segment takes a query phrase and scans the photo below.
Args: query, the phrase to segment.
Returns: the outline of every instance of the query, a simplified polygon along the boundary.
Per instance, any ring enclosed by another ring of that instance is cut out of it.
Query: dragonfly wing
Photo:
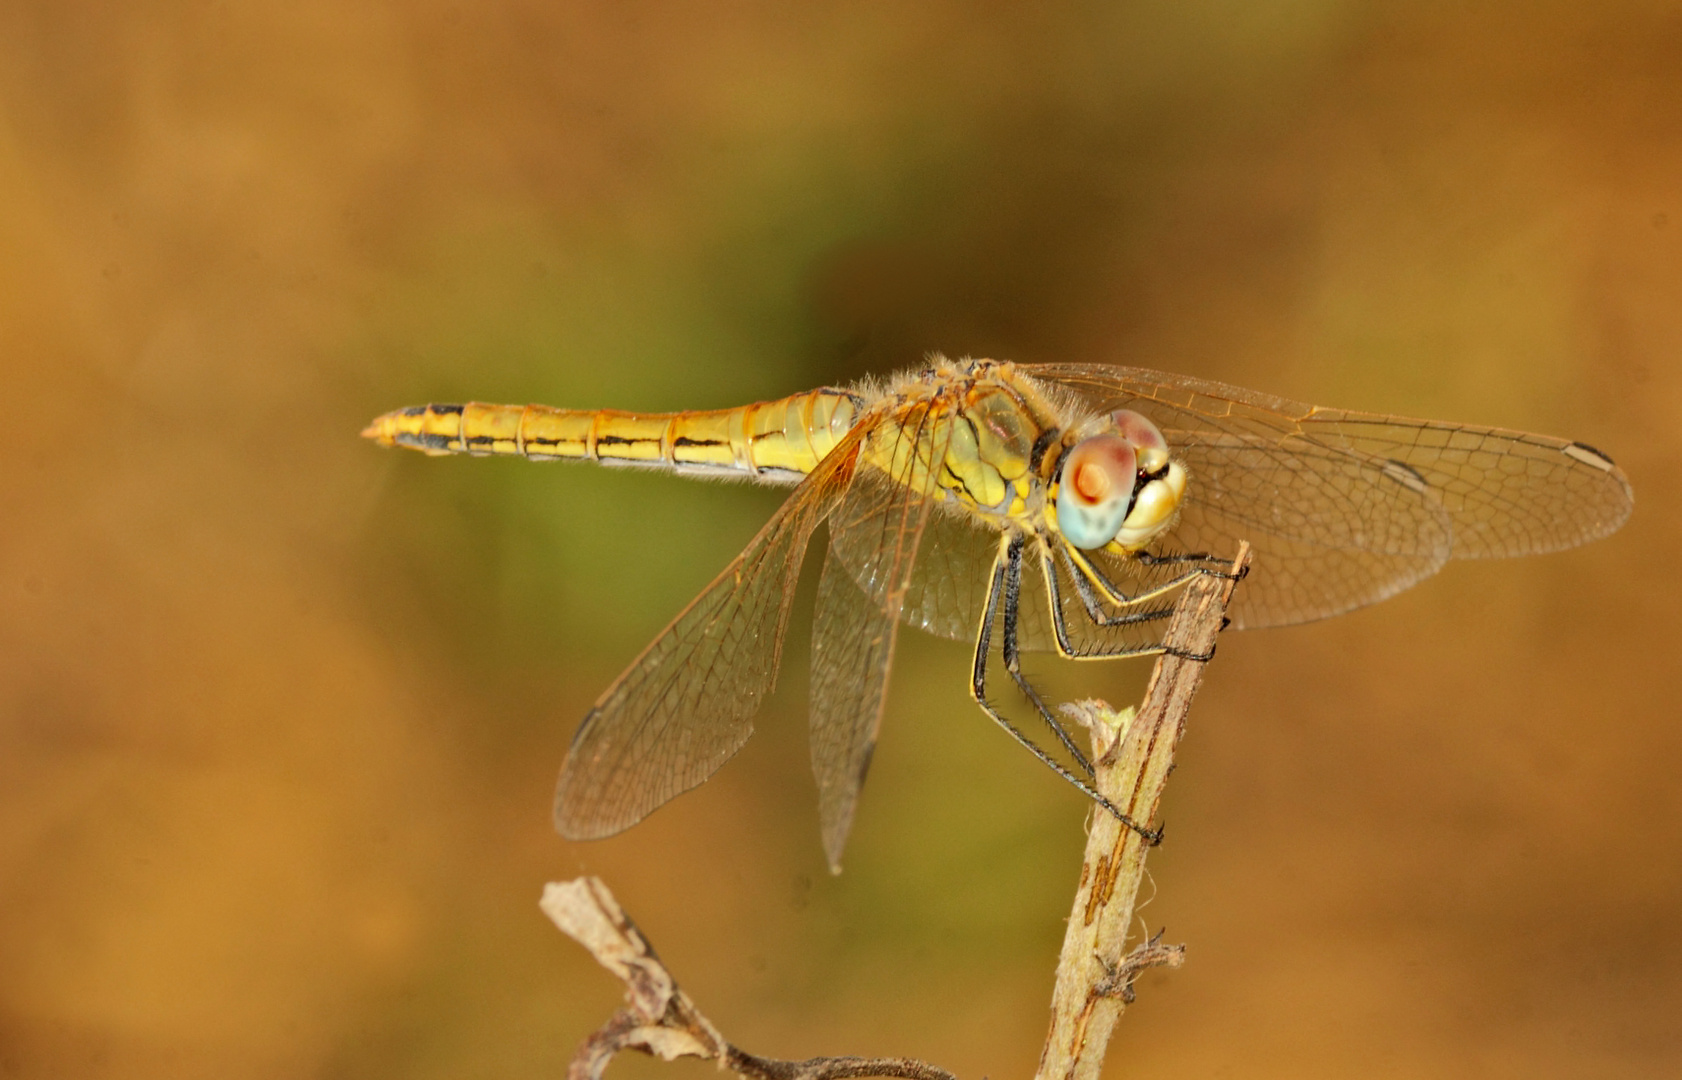
[[[1447,424],[1351,411],[1319,409],[1300,423],[1310,438],[1372,456],[1393,467],[1407,484],[1423,482],[1440,501],[1453,522],[1453,558],[1481,558],[1532,555],[1578,546],[1613,533],[1627,520],[1633,505],[1633,492],[1625,474],[1605,455],[1585,444],[1559,438],[1494,428]]]
[[[887,470],[862,467],[829,520],[830,550],[820,581],[813,633],[809,750],[818,787],[823,841],[832,872],[839,872],[842,853],[879,730],[897,630],[925,529],[934,512],[935,471],[926,463],[945,459],[944,426],[923,415],[884,428],[871,438],[899,440],[902,452],[872,445],[867,456],[872,460],[894,462]]]
[[[1133,368],[1098,365],[1028,365],[1021,371],[1067,393],[1081,413],[1131,407],[1156,421],[1191,475],[1182,515],[1162,545],[1181,551],[1230,552],[1240,538],[1256,547],[1255,573],[1235,597],[1234,622],[1241,626],[1275,625],[1319,618],[1384,598],[1435,572],[1449,557],[1487,557],[1537,553],[1572,546],[1613,532],[1628,517],[1632,499],[1627,479],[1607,458],[1581,443],[1511,431],[1319,408],[1206,380]]]
[[[901,611],[901,620],[936,636],[970,642],[976,638],[986,606],[1000,534],[971,518],[938,508],[930,517]],[[1138,654],[1159,644],[1177,593],[1161,595],[1124,609],[1138,620],[1104,626],[1093,621],[1082,604],[1072,567],[1056,550],[1056,541],[1034,538],[1023,561],[1018,605],[1017,646],[1026,651],[1059,652],[1059,641],[1052,615],[1053,595],[1047,588],[1047,553],[1069,653],[1077,657],[1111,657]],[[1182,571],[1172,565],[1150,566],[1095,551],[1086,554],[1115,586],[1132,595],[1144,595]],[[995,633],[992,647],[1001,648],[1002,638]],[[1114,615],[1124,610],[1105,606],[1106,613]]]
[[[804,551],[814,528],[833,510],[851,480],[859,441],[855,434],[837,446],[801,484],[748,546],[639,656],[598,701],[575,734],[558,782],[553,815],[559,832],[572,839],[600,838],[624,830],[679,793],[701,784],[741,747],[752,732],[752,717],[775,680],[786,623]]]
[[[929,633],[957,641],[974,642],[986,607],[1000,540],[999,531],[955,510],[937,505],[930,515],[901,609],[901,621]],[[1025,650],[1054,651],[1057,647],[1043,578],[1036,556],[1024,561],[1018,625],[1018,645]]]
[[[1191,476],[1186,502],[1177,523],[1160,546],[1180,552],[1231,554],[1247,538],[1255,548],[1253,576],[1235,596],[1231,616],[1238,627],[1283,625],[1327,616],[1382,600],[1437,572],[1452,553],[1453,524],[1438,494],[1410,476],[1365,455],[1321,448],[1305,442],[1282,449],[1275,440],[1187,431],[1181,435],[1178,451]]]
[[[1242,537],[1266,548],[1268,574],[1257,573],[1234,598],[1249,605],[1237,613],[1249,627],[1302,620],[1306,611],[1329,613],[1372,601],[1434,571],[1442,562],[1441,550],[1388,557],[1358,548],[1339,552],[1321,545],[1297,545],[1286,536],[1263,535],[1262,523],[1240,513],[1212,514],[1193,501],[1183,514],[1169,541],[1177,551],[1233,552]],[[937,506],[930,516],[900,611],[903,622],[935,635],[961,641],[974,641],[984,611],[999,540],[998,531],[945,506]],[[1164,623],[1159,619],[1108,626],[1096,625],[1087,615],[1068,564],[1055,556],[1052,562],[1069,648],[1077,656],[1112,656],[1136,653],[1159,642]],[[1028,651],[1055,651],[1058,647],[1038,544],[1023,564],[1017,645]],[[1155,567],[1094,551],[1087,555],[1122,592],[1137,595],[1150,591],[1181,571],[1171,563]],[[1193,491],[1206,478],[1226,475],[1197,456],[1213,448],[1189,450],[1175,450],[1196,460]],[[852,550],[843,547],[837,556],[853,564],[855,578],[864,582],[872,572]],[[1172,593],[1129,610],[1131,614],[1158,611],[1172,605]],[[1245,475],[1243,462],[1228,462],[1235,478]],[[1437,528],[1438,539],[1447,536],[1445,527]],[[1213,487],[1204,498],[1222,493]]]

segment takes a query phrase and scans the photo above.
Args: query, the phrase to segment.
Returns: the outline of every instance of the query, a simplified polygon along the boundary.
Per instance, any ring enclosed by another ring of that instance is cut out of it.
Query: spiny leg
[[[1081,770],[1089,776],[1095,775],[1094,768],[1053,712],[1044,702],[1037,691],[1021,672],[1018,632],[1021,586],[1021,568],[1024,539],[1018,535],[1007,542],[1004,557],[1002,652],[1007,671],[1023,696],[1034,706],[1041,718],[1071,755]]]
[[[1111,581],[1094,559],[1086,553],[1063,540],[1057,544],[1073,579],[1095,595],[1102,595],[1105,602],[1118,607],[1131,608],[1167,594],[1207,572],[1196,568],[1179,573],[1166,581],[1144,587],[1139,591],[1130,594]],[[1094,620],[1102,622],[1103,617],[1094,609]]]
[[[1096,625],[1110,627],[1140,623],[1162,618],[1171,612],[1171,608],[1136,609],[1136,605],[1155,598],[1192,580],[1197,574],[1184,575],[1138,596],[1130,597],[1115,588],[1095,565],[1088,564],[1091,573],[1098,576],[1106,593],[1123,598],[1110,602],[1135,609],[1111,614],[1103,609],[1104,598],[1087,574],[1083,572],[1066,544],[1061,550],[1070,564],[1070,577],[1089,618]]]
[[[1070,576],[1089,618],[1097,625],[1108,627],[1131,624],[1167,617],[1173,612],[1168,608],[1121,612],[1113,615],[1104,611],[1098,589],[1090,578],[1072,565]],[[1213,658],[1215,650],[1213,645],[1206,653],[1191,653],[1165,646],[1159,646],[1147,651],[1160,651],[1186,660],[1205,662]],[[1150,597],[1164,593],[1210,571],[1193,570],[1140,596]],[[1081,565],[1097,578],[1103,588],[1113,595],[1125,596],[1106,578],[1095,564],[1081,556],[1077,565]],[[1053,574],[1054,614],[1060,640],[1067,634],[1062,621],[1060,597]],[[1072,563],[1077,559],[1073,548],[1064,544],[1061,550]],[[1134,597],[1129,601],[1137,603],[1141,597]]]
[[[1197,572],[1227,579],[1241,579],[1249,573],[1248,564],[1236,574],[1226,568],[1230,561],[1208,553],[1165,553],[1159,554],[1142,550],[1135,553],[1135,557],[1142,563],[1149,566],[1195,564]]]
[[[1042,570],[1048,585],[1052,622],[1059,650],[1063,656],[1074,659],[1091,658],[1096,654],[1105,659],[1150,655],[1166,651],[1162,645],[1151,645],[1100,654],[1077,651],[1070,636],[1063,606],[1063,596],[1052,555],[1042,552]],[[1096,607],[1096,598],[1089,583],[1084,583],[1077,573],[1071,573],[1071,578],[1077,582],[1077,592],[1082,592],[1080,585],[1085,584],[1086,588],[1081,597],[1089,617],[1099,626],[1112,626],[1141,623],[1169,618],[1172,608],[1160,608],[1109,616]]]
[[[978,635],[972,670],[971,695],[987,715],[1049,768],[1152,845],[1161,843],[1161,829],[1152,830],[1140,825],[1085,781],[1073,773],[1037,745],[986,700],[986,665],[991,643],[992,624],[1000,609],[1009,558],[1008,547],[995,563],[984,614]]]

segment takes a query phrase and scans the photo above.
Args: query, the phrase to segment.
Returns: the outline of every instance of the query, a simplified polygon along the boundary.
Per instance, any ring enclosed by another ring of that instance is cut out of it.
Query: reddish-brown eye
[[[1059,529],[1070,542],[1083,550],[1101,547],[1115,537],[1130,509],[1137,470],[1137,459],[1133,445],[1120,435],[1104,434],[1085,439],[1070,450],[1063,461],[1056,508]]]
[[[1168,445],[1160,430],[1150,419],[1135,411],[1123,409],[1111,413],[1111,419],[1119,436],[1127,441],[1136,451],[1139,471],[1147,475],[1155,473],[1168,463],[1169,458]]]

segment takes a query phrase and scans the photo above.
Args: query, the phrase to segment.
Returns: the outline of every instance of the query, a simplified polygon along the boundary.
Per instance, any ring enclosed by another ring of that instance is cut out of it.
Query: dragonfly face
[[[773,684],[802,557],[816,526],[827,521],[829,540],[812,634],[811,742],[826,852],[836,867],[880,723],[896,632],[902,623],[976,644],[970,691],[987,714],[1083,791],[1091,766],[1019,668],[1020,651],[1039,649],[1082,660],[1160,652],[1160,634],[1178,589],[1197,575],[1220,572],[1241,539],[1253,545],[1253,571],[1228,610],[1237,629],[1318,619],[1385,598],[1432,575],[1450,558],[1533,554],[1577,545],[1617,530],[1633,505],[1628,481],[1608,457],[1586,444],[1514,431],[1313,407],[1210,381],[1126,367],[939,361],[913,375],[713,412],[650,414],[473,404],[417,406],[378,417],[363,434],[379,442],[427,451],[589,460],[798,486],[748,548],[636,658],[579,725],[558,785],[554,814],[561,833],[578,839],[612,835],[708,777],[747,740],[758,705]],[[994,656],[1075,765],[1066,767],[1036,746],[990,702],[986,670]]]
[[[1141,551],[1170,526],[1187,488],[1185,467],[1172,459],[1167,441],[1153,422],[1133,410],[1118,410],[1101,418],[1099,432],[1086,435],[1065,452],[1054,473],[1048,523],[1078,549],[1110,548],[1116,554]]]

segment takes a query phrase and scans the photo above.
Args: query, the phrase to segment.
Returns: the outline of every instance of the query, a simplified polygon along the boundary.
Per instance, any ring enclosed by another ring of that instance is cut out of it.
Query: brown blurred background
[[[825,873],[804,747],[805,626],[798,613],[785,676],[751,746],[714,781],[612,842],[565,844],[548,826],[550,788],[574,723],[629,657],[754,533],[779,493],[625,472],[385,453],[355,437],[371,414],[420,401],[476,399],[653,409],[725,406],[916,363],[923,353],[1133,363],[1224,379],[1305,400],[1561,433],[1611,452],[1636,485],[1635,517],[1609,542],[1536,560],[1458,565],[1400,598],[1327,623],[1227,638],[1192,717],[1145,918],[1191,948],[1184,970],[1148,977],[1112,1051],[1109,1074],[1203,1077],[1656,1077],[1682,1071],[1682,746],[1676,697],[1682,322],[1682,13],[1674,3],[1363,3],[1196,0],[1180,4],[439,2],[0,5],[0,366],[8,432],[0,468],[0,1077],[553,1077],[619,990],[536,911],[541,883],[588,870],[608,879],[712,1018],[755,1052],[918,1054],[968,1076],[1026,1077],[1036,1060],[1087,808],[967,703],[965,647],[909,634],[844,876]],[[1038,662],[1064,693],[1137,694],[1140,668]],[[712,1069],[624,1061],[617,1076],[698,1078]]]

